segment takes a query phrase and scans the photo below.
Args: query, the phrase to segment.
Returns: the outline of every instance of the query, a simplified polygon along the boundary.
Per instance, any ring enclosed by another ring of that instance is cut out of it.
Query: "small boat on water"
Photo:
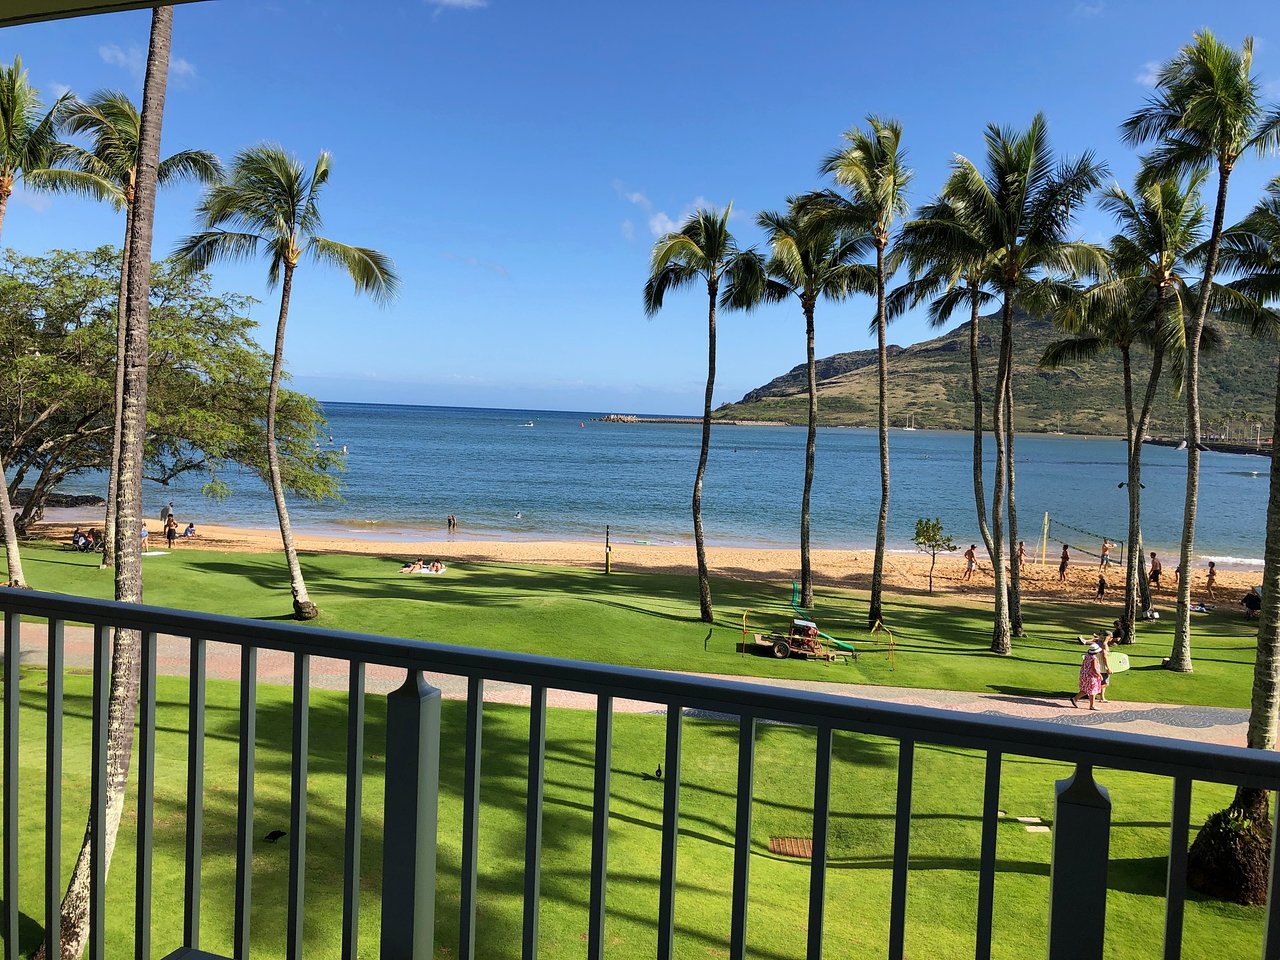
[[[914,424],[914,416],[913,414],[908,417],[907,422],[901,429],[905,431],[914,431],[917,429]]]
[[[524,423],[523,422],[522,426],[527,427],[534,427],[534,424],[535,425],[533,421],[528,421]]]

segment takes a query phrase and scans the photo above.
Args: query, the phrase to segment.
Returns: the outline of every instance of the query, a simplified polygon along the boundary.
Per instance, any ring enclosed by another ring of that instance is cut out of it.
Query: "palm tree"
[[[854,128],[844,134],[847,146],[829,155],[822,164],[822,172],[831,174],[837,183],[848,188],[854,201],[869,212],[871,242],[876,252],[876,313],[874,322],[877,336],[878,367],[879,448],[881,472],[881,491],[868,618],[871,628],[882,620],[883,569],[886,545],[890,483],[888,438],[886,306],[887,270],[886,258],[895,220],[909,211],[905,191],[913,176],[913,171],[905,166],[906,152],[901,145],[901,126],[898,121],[869,116],[867,129]]]
[[[123,602],[142,603],[143,589],[140,539],[143,459],[147,424],[148,348],[152,241],[160,141],[170,55],[173,7],[157,7],[153,12],[138,141],[135,195],[131,209],[132,235],[125,313],[126,336],[121,453],[116,518],[115,599]],[[109,868],[123,810],[132,750],[139,681],[140,635],[137,630],[117,630],[113,642],[107,725],[107,756],[104,860]],[[60,909],[61,960],[77,960],[83,955],[88,933],[91,877],[90,820]],[[35,956],[42,960],[46,949],[43,944]]]
[[[972,479],[979,530],[989,557],[995,562],[993,542],[987,516],[983,469],[983,403],[979,351],[980,310],[994,302],[987,260],[988,254],[977,231],[964,220],[962,211],[948,200],[952,187],[948,181],[939,197],[919,210],[913,220],[904,224],[895,252],[895,260],[908,266],[910,279],[891,294],[889,307],[892,314],[929,300],[929,321],[934,328],[945,326],[958,309],[969,307],[968,336],[973,423]],[[1007,597],[997,597],[997,610],[1003,612],[1007,624]]]
[[[1200,295],[1186,338],[1184,388],[1187,410],[1187,477],[1180,562],[1183,572],[1191,570],[1197,505],[1201,430],[1199,402],[1199,352],[1221,245],[1229,180],[1237,161],[1249,151],[1262,153],[1280,146],[1280,109],[1264,107],[1259,98],[1259,84],[1252,74],[1253,40],[1246,36],[1239,51],[1221,42],[1205,29],[1159,69],[1155,94],[1121,126],[1125,141],[1133,144],[1154,143],[1153,151],[1145,161],[1150,179],[1181,175],[1217,167],[1217,198],[1207,246]],[[1177,617],[1173,649],[1167,663],[1169,670],[1191,672],[1190,575],[1179,578]]]
[[[1188,854],[1188,883],[1194,890],[1258,905],[1267,901],[1267,867],[1272,841],[1267,791],[1240,787],[1228,809],[1211,815],[1198,834]],[[1273,751],[1277,745],[1277,719],[1280,708],[1280,457],[1272,457],[1267,511],[1262,594],[1253,685],[1246,741],[1248,748]],[[1270,182],[1265,196],[1241,223],[1223,234],[1220,254],[1224,266],[1244,276],[1231,286],[1258,301],[1280,305],[1280,176]],[[1280,380],[1278,376],[1273,424],[1273,451],[1280,445]],[[1229,851],[1237,862],[1228,864],[1225,852]]]
[[[747,309],[762,298],[765,277],[762,258],[752,249],[741,250],[727,226],[732,207],[730,203],[722,212],[707,208],[697,210],[686,219],[678,231],[667,233],[656,242],[652,253],[649,276],[644,289],[644,307],[646,315],[652,317],[662,308],[666,293],[701,280],[705,283],[708,297],[708,372],[704,401],[700,452],[692,496],[692,508],[697,562],[700,615],[704,623],[714,621],[701,509],[702,491],[709,451],[712,401],[716,369],[716,330],[717,306]]]
[[[1103,192],[1099,204],[1117,220],[1120,230],[1109,242],[1106,275],[1081,296],[1065,302],[1054,319],[1071,336],[1048,347],[1040,366],[1055,367],[1086,359],[1111,348],[1121,353],[1125,397],[1129,518],[1124,624],[1126,636],[1132,637],[1137,622],[1140,576],[1144,571],[1140,517],[1142,439],[1146,435],[1166,356],[1179,366],[1184,356],[1186,321],[1200,292],[1192,261],[1203,242],[1204,208],[1199,191],[1206,175],[1197,171],[1184,184],[1177,176],[1149,181],[1141,176],[1132,195],[1116,184]],[[1151,360],[1140,405],[1134,412],[1132,351],[1138,345],[1150,351]],[[1221,287],[1217,293],[1220,306],[1228,314],[1236,309],[1229,301],[1242,301]]]
[[[393,297],[399,282],[390,259],[376,250],[344,244],[318,235],[322,223],[318,203],[320,192],[330,175],[330,154],[322,151],[309,174],[296,158],[277,145],[263,144],[243,150],[234,159],[228,178],[208,190],[198,209],[204,231],[183,240],[175,254],[193,270],[203,270],[216,260],[244,260],[264,251],[269,258],[268,283],[282,287],[268,399],[266,428],[269,476],[289,572],[295,617],[312,620],[319,612],[308,595],[296,552],[284,495],[276,437],[277,402],[284,359],[285,332],[294,273],[304,254],[319,264],[333,265],[351,276],[356,289],[383,303]]]
[[[135,197],[139,147],[140,115],[131,100],[119,90],[98,92],[85,103],[73,102],[66,111],[65,128],[68,133],[86,135],[93,141],[90,150],[75,144],[63,144],[58,151],[58,166],[51,188],[83,192],[108,202],[126,215],[117,317],[116,389],[115,421],[109,475],[103,558],[103,566],[114,564],[116,502],[121,431],[125,333],[124,317],[131,243],[131,206]],[[221,164],[212,152],[187,149],[160,161],[157,170],[158,185],[186,180],[210,183],[222,178]]]
[[[764,290],[764,299],[777,302],[793,296],[799,300],[806,327],[808,409],[808,425],[800,536],[801,574],[801,606],[807,608],[813,604],[813,584],[810,550],[810,503],[816,451],[817,396],[814,317],[816,304],[821,297],[839,301],[854,292],[871,292],[874,282],[869,270],[859,262],[866,253],[871,236],[864,230],[855,231],[843,230],[823,214],[822,206],[807,212],[815,200],[822,201],[821,194],[788,198],[788,213],[762,212],[756,221],[767,232],[772,254],[766,266],[770,279]]]
[[[939,221],[928,233],[931,244],[940,252],[951,250],[957,263],[981,262],[977,276],[991,276],[1001,297],[1001,333],[994,401],[996,456],[992,512],[993,569],[996,580],[996,613],[991,650],[1007,655],[1021,626],[1016,589],[1017,565],[1012,564],[1012,578],[1006,579],[1003,551],[1006,493],[1012,493],[1012,365],[1015,306],[1035,313],[1051,300],[1053,275],[1080,275],[1099,261],[1096,248],[1066,238],[1075,211],[1098,185],[1106,168],[1087,153],[1078,159],[1055,162],[1044,117],[1038,114],[1025,132],[991,125],[986,130],[986,174],[965,157],[956,158],[948,185],[948,201],[957,213],[955,219]],[[1016,515],[1010,512],[1010,554],[1016,545]],[[973,260],[975,245],[982,253],[980,260]],[[1010,606],[1003,607],[1006,590]]]
[[[57,144],[58,119],[71,95],[64,94],[45,112],[39,94],[31,84],[19,58],[9,65],[0,64],[0,232],[2,232],[7,205],[15,187],[22,181],[36,188],[44,185],[39,177],[47,170]],[[9,586],[26,588],[8,488],[2,462],[0,464],[0,522],[5,544]]]

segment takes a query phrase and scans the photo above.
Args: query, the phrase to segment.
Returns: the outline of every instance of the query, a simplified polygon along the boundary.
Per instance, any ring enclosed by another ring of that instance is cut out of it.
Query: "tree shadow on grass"
[[[23,956],[30,956],[44,940],[44,930],[43,923],[23,912],[19,911],[18,916],[18,953]],[[7,905],[6,901],[0,900],[0,911],[7,911]],[[3,931],[0,931],[0,944],[7,946],[7,941],[3,935]]]

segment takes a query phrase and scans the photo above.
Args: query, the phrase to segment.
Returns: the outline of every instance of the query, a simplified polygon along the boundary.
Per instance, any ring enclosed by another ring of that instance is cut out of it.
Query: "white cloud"
[[[104,44],[99,47],[100,58],[107,64],[125,69],[136,79],[140,79],[145,75],[146,63],[146,53],[140,46],[130,46],[127,51],[116,44]],[[170,76],[179,80],[193,79],[197,73],[195,65],[184,58],[174,56],[170,62]]]
[[[650,217],[648,221],[651,232],[655,237],[659,237],[677,230],[677,223],[670,218],[665,212],[659,211]]]
[[[1135,82],[1144,86],[1154,88],[1158,80],[1161,63],[1154,61],[1149,61],[1144,64],[1139,72],[1135,77]]]
[[[619,197],[636,206],[645,212],[649,229],[654,237],[659,237],[678,229],[681,222],[697,209],[712,206],[703,196],[699,195],[683,207],[678,216],[673,217],[663,210],[655,210],[653,203],[643,192],[627,189],[621,180],[615,180],[612,185]],[[634,229],[633,225],[629,226],[623,225],[624,235],[628,229]]]
[[[473,10],[482,8],[488,6],[488,0],[426,0],[427,5],[435,8],[439,11],[446,9],[469,10]]]
[[[51,82],[48,87],[51,98],[55,100],[70,92],[72,88],[65,84],[58,82]]]
[[[1105,3],[1100,0],[1096,2],[1085,2],[1085,0],[1077,0],[1074,6],[1073,11],[1076,16],[1085,17],[1095,17],[1101,14],[1105,9]]]
[[[630,241],[634,240],[635,236],[635,225],[631,220],[627,219],[622,222],[621,227],[621,233],[624,239]]]
[[[170,67],[171,74],[176,77],[189,78],[194,78],[196,75],[196,66],[189,61],[180,57],[176,57],[171,60]]]
[[[42,213],[48,210],[52,205],[52,198],[50,194],[42,192],[37,192],[21,188],[13,193],[13,199],[23,206],[37,213]]]

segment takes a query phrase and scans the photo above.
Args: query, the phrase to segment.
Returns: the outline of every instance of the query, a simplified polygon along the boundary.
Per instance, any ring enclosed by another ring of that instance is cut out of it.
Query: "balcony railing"
[[[687,710],[738,717],[731,911],[727,952],[735,960],[748,956],[753,786],[758,725],[773,722],[816,730],[806,957],[823,957],[833,734],[844,731],[890,739],[898,744],[887,955],[902,960],[906,928],[914,762],[917,744],[957,747],[985,754],[975,938],[977,960],[991,956],[1002,762],[1007,758],[1033,758],[1074,764],[1074,775],[1056,784],[1048,913],[1048,954],[1054,960],[1103,956],[1112,803],[1093,777],[1094,768],[1141,772],[1173,781],[1162,956],[1181,957],[1191,786],[1196,781],[1274,789],[1280,786],[1280,757],[1271,753],[769,688],[763,686],[359,634],[0,589],[0,610],[4,614],[3,903],[4,960],[19,958],[19,794],[21,621],[47,621],[44,926],[56,957],[61,890],[65,624],[89,624],[93,630],[90,960],[105,960],[106,875],[103,851],[107,772],[107,711],[112,635],[117,628],[141,632],[134,944],[137,960],[151,958],[155,818],[157,635],[186,638],[190,645],[182,946],[167,957],[216,957],[200,949],[207,643],[232,644],[241,650],[232,956],[248,957],[252,894],[258,650],[293,655],[291,774],[286,955],[303,957],[311,657],[335,658],[348,663],[341,956],[357,957],[367,664],[404,669],[405,683],[387,696],[384,816],[380,930],[379,957],[398,960],[433,956],[441,692],[425,682],[423,670],[467,679],[458,931],[459,957],[475,957],[482,737],[486,680],[528,686],[528,772],[523,859],[522,958],[538,953],[547,690],[576,691],[596,698],[587,957],[604,957],[614,698],[648,701],[666,707],[660,867],[656,927],[658,958],[673,957],[678,906],[677,839],[680,826],[682,727]],[[1280,960],[1280,910],[1268,900],[1262,953],[1265,960]]]

